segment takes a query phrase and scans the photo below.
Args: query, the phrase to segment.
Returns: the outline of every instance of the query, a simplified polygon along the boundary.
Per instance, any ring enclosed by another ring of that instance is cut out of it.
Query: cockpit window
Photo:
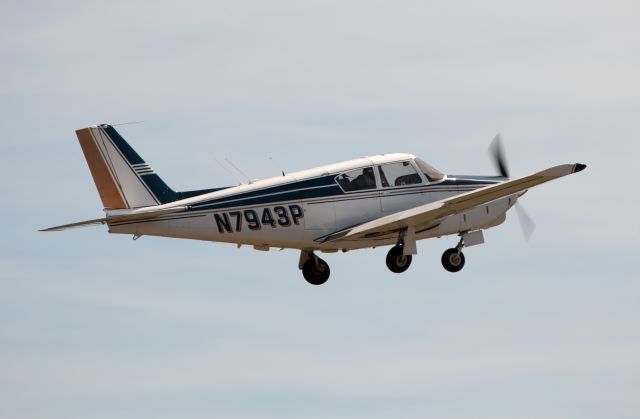
[[[430,182],[438,181],[444,179],[445,175],[434,168],[419,158],[416,158],[415,161],[420,169],[425,175]]]
[[[408,160],[403,162],[396,162],[378,166],[378,169],[381,181],[382,187],[394,187],[418,184],[422,183],[422,179],[416,170]]]
[[[345,192],[364,190],[371,189],[375,189],[376,185],[373,167],[364,167],[366,168],[355,169],[336,176],[336,180]]]

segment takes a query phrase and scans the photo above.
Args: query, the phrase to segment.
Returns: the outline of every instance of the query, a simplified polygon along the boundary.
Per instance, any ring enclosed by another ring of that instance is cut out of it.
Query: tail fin
[[[180,199],[180,195],[171,189],[145,162],[140,156],[119,134],[112,126],[105,124],[86,128],[78,129],[76,133],[100,196],[105,208],[134,208],[164,204]]]

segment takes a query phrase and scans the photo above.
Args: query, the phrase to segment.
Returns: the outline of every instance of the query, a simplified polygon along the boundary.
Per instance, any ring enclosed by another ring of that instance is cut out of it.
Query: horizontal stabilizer
[[[44,232],[61,231],[74,228],[85,227],[95,225],[99,225],[107,223],[106,217],[101,219],[97,219],[82,221],[74,223],[57,226],[39,230],[39,231]]]
[[[175,207],[159,209],[131,210],[124,214],[110,216],[100,219],[89,220],[63,225],[52,227],[46,229],[38,230],[44,232],[60,231],[73,228],[84,227],[95,225],[107,224],[123,222],[141,221],[153,219],[163,215],[186,211],[187,207],[183,206]],[[123,211],[119,211],[121,214]]]

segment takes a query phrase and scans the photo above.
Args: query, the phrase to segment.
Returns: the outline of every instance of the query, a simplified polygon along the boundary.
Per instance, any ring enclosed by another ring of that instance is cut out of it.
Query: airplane
[[[507,212],[529,188],[585,169],[586,165],[579,163],[558,165],[520,178],[510,179],[499,136],[493,142],[492,149],[499,176],[462,176],[446,175],[414,155],[397,153],[359,158],[241,184],[236,186],[177,192],[168,186],[111,125],[101,124],[75,130],[104,208],[106,217],[48,228],[40,231],[58,231],[77,227],[106,224],[110,233],[131,234],[135,240],[142,236],[158,236],[247,245],[264,252],[272,248],[295,249],[300,252],[298,266],[307,282],[313,285],[325,284],[330,275],[329,265],[316,254],[392,245],[386,257],[386,266],[394,273],[406,272],[417,252],[417,240],[458,234],[458,244],[444,252],[441,259],[444,270],[458,273],[466,263],[462,248],[484,243],[483,230],[498,226],[505,221]]]

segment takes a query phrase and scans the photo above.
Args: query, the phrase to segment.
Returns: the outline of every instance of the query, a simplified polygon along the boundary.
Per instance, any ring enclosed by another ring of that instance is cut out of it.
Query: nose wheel
[[[442,256],[441,261],[443,266],[447,271],[452,272],[458,272],[463,268],[465,263],[465,259],[464,255],[461,251],[456,248],[450,248],[445,251]]]
[[[309,283],[313,285],[321,285],[325,283],[328,279],[330,275],[330,269],[328,264],[322,259],[314,255],[306,261],[303,265],[302,270],[305,280]]]
[[[388,253],[386,259],[386,264],[389,270],[395,273],[401,273],[406,271],[409,267],[412,261],[412,255],[403,255],[403,246],[397,245],[392,247]]]
[[[464,255],[461,251],[464,245],[464,236],[461,236],[457,246],[454,248],[447,249],[443,254],[441,260],[443,266],[447,271],[452,272],[458,272],[463,268],[465,263],[465,259]]]

